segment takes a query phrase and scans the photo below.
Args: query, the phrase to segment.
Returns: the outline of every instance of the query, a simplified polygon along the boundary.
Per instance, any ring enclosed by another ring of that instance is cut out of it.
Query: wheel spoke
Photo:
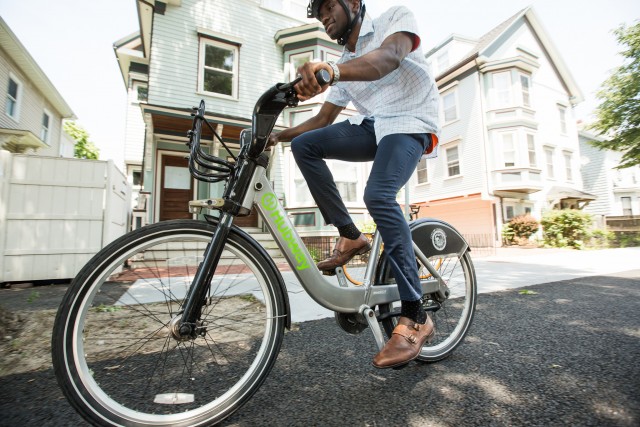
[[[285,307],[272,294],[280,291],[278,273],[264,258],[258,245],[232,233],[213,277],[193,336],[178,339],[171,333],[205,249],[215,229],[212,225],[195,221],[172,221],[144,227],[121,238],[103,250],[78,274],[64,299],[71,309],[58,315],[53,349],[56,372],[68,386],[62,390],[89,416],[97,412],[89,408],[94,401],[107,412],[93,422],[104,425],[106,415],[112,424],[140,423],[149,425],[196,424],[209,425],[220,421],[231,413],[255,391],[275,362],[284,331]],[[64,336],[76,330],[71,338]]]

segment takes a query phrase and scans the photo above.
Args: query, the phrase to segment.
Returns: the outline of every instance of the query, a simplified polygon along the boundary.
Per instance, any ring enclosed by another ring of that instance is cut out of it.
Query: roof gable
[[[31,82],[44,96],[58,112],[61,117],[71,119],[77,118],[70,107],[40,67],[1,17],[0,18],[0,44],[4,50]]]
[[[523,22],[529,25],[530,30],[537,39],[547,55],[559,78],[571,96],[574,104],[581,102],[584,98],[574,79],[558,51],[553,44],[547,33],[542,26],[532,7],[528,7],[515,14],[479,38],[476,46],[467,53],[463,58],[435,77],[439,85],[447,82],[481,60],[485,56],[496,50],[508,33]],[[451,38],[448,38],[440,47],[444,46]],[[433,55],[435,51],[431,50],[427,56]]]

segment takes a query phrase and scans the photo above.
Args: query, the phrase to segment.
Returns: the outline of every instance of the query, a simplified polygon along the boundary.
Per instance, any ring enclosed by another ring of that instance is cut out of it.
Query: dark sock
[[[339,234],[342,238],[343,237],[347,238],[351,240],[355,240],[359,237],[361,233],[359,229],[356,227],[354,223],[349,223],[349,224],[342,226],[338,227]]]
[[[406,317],[412,320],[417,323],[422,324],[426,323],[427,317],[426,313],[422,305],[421,300],[409,301],[401,300],[401,316]]]

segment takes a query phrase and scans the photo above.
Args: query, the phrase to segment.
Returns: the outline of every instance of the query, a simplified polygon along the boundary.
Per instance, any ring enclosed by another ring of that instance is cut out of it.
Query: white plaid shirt
[[[419,46],[403,60],[398,68],[381,79],[371,82],[341,81],[331,88],[326,101],[341,107],[346,107],[351,101],[360,114],[349,119],[351,124],[360,125],[366,116],[374,118],[377,143],[385,136],[392,134],[426,133],[439,134],[439,93],[421,48]],[[418,35],[417,24],[412,12],[404,6],[391,8],[373,21],[367,14],[362,23],[355,53],[345,49],[338,63],[344,63],[379,48],[387,37],[398,32],[406,32]],[[429,157],[436,156],[435,150]]]

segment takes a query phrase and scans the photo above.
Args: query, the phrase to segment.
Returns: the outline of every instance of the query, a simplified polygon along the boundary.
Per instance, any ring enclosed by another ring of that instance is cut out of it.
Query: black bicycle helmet
[[[364,17],[365,9],[364,0],[360,0],[360,10],[358,14],[350,21],[344,33],[338,38],[337,42],[341,45],[345,45],[347,40],[353,29],[359,17]],[[314,18],[318,19],[319,10],[324,0],[310,0],[307,9],[307,18]],[[338,0],[344,9],[347,17],[350,17],[350,11],[348,6],[345,0]]]

